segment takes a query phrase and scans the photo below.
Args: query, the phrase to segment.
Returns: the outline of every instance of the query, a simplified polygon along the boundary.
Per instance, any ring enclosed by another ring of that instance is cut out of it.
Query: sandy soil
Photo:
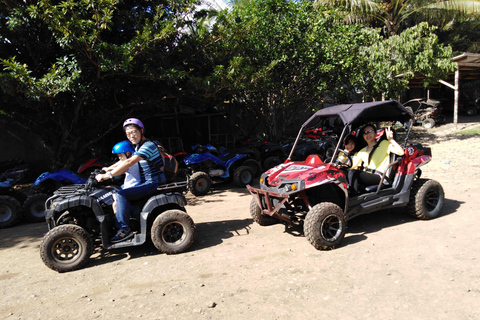
[[[445,190],[446,200],[441,216],[431,221],[414,220],[402,210],[390,210],[359,217],[349,221],[346,237],[339,248],[329,251],[317,251],[305,240],[301,229],[287,227],[281,224],[265,227],[253,223],[249,213],[250,194],[243,190],[218,185],[210,195],[197,198],[189,196],[188,212],[196,222],[197,234],[195,243],[187,253],[169,256],[158,253],[152,245],[95,254],[85,269],[61,275],[47,268],[40,259],[39,246],[47,228],[45,224],[24,224],[0,231],[0,319],[124,319],[128,318],[161,319],[480,319],[480,259],[479,198],[480,176],[479,151],[480,137],[464,137],[452,134],[454,125],[445,125],[428,131],[416,128],[417,139],[432,147],[433,159],[423,170],[423,176],[439,181]],[[470,124],[460,124],[460,129]]]

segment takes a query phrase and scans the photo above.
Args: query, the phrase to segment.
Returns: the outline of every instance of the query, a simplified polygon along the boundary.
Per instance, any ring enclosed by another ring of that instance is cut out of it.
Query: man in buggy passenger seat
[[[360,132],[367,144],[367,146],[359,151],[353,158],[353,164],[350,172],[349,173],[349,184],[353,191],[358,193],[362,193],[362,187],[379,184],[382,176],[390,162],[390,154],[392,153],[400,156],[404,156],[404,150],[394,139],[394,135],[392,130],[389,126],[385,128],[385,134],[386,140],[376,141],[376,127],[372,124],[366,124]]]

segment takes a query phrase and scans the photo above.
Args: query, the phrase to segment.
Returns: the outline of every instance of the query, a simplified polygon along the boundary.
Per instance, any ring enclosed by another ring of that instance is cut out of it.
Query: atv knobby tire
[[[322,250],[331,249],[338,245],[344,238],[346,230],[346,222],[343,214],[343,210],[336,204],[328,202],[316,204],[307,214],[304,224],[304,233],[308,241],[318,250]]]
[[[45,222],[45,203],[49,196],[49,195],[42,193],[38,193],[30,196],[26,199],[23,205],[23,211],[25,215],[25,218],[32,222]]]
[[[151,234],[152,241],[156,248],[160,251],[167,254],[175,254],[184,252],[191,246],[194,241],[195,235],[195,225],[191,217],[181,210],[173,209],[164,212],[157,216],[152,225]]]
[[[250,213],[254,221],[260,225],[261,226],[267,226],[275,224],[279,222],[279,220],[268,215],[266,215],[262,214],[261,209],[254,198],[252,198],[250,205]]]
[[[254,172],[252,168],[248,166],[239,166],[234,172],[233,176],[233,180],[234,184],[238,187],[244,187],[248,184],[252,184],[254,177]]]
[[[256,177],[261,174],[262,169],[260,163],[256,160],[252,159],[248,159],[241,165],[243,166],[247,166],[251,168],[252,168],[254,177]]]
[[[18,223],[21,220],[22,216],[21,203],[16,199],[10,196],[3,195],[5,196],[0,196],[0,228],[4,228],[11,227]]]
[[[443,206],[445,197],[443,188],[442,188],[441,184],[434,180],[426,179],[419,179],[414,181],[410,194],[410,200],[408,206],[408,210],[409,214],[420,219],[425,220],[431,219],[437,217]]]
[[[207,194],[210,189],[212,183],[210,178],[207,173],[203,172],[195,172],[189,179],[189,189],[192,194],[196,196],[201,196]]]
[[[60,225],[50,230],[45,236],[41,244],[40,251],[41,258],[47,267],[59,272],[68,272],[82,268],[88,261],[93,252],[93,241],[89,233],[80,226],[68,224],[69,225]]]
[[[422,121],[422,127],[426,129],[430,129],[434,127],[435,125],[435,120],[431,118],[427,118]]]
[[[263,164],[264,170],[266,171],[282,163],[282,161],[276,156],[273,156],[266,158]]]

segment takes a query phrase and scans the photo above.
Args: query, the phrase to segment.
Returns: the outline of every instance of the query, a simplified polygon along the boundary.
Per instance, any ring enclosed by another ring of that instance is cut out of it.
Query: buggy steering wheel
[[[336,159],[333,163],[333,165],[337,167],[339,166],[342,168],[349,169],[352,167],[353,163],[352,157],[351,156],[346,150],[342,149],[338,149],[338,152],[342,152],[343,156],[347,158],[346,159],[345,161],[339,161],[339,159],[338,154]]]

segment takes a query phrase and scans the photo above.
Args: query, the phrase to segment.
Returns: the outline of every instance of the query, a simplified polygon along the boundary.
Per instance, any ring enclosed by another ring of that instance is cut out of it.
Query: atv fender
[[[56,227],[55,220],[57,214],[74,207],[83,206],[87,207],[92,209],[97,219],[102,223],[104,219],[104,214],[103,210],[100,205],[97,201],[91,197],[83,195],[79,195],[71,198],[66,199],[57,203],[54,209],[50,209],[46,210],[45,214],[49,229]]]

